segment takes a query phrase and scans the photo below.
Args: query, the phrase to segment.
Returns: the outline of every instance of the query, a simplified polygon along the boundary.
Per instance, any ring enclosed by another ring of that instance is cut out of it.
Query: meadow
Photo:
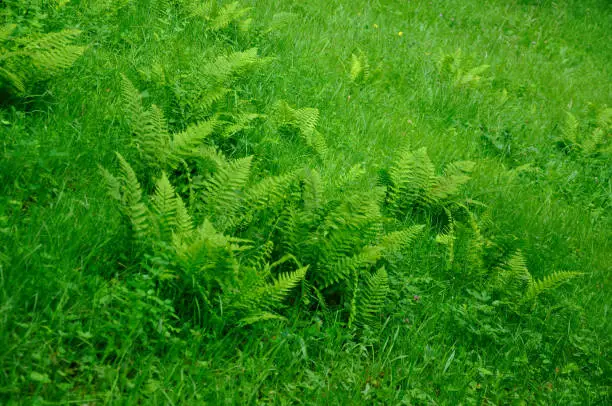
[[[2,0],[0,8],[0,403],[8,405],[120,404],[545,405],[603,405],[611,403],[610,290],[612,259],[612,110],[611,106],[612,6],[607,0],[372,0],[218,0]]]

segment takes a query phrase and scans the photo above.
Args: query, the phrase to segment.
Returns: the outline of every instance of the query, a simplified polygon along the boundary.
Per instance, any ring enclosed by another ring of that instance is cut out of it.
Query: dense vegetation
[[[133,404],[606,404],[610,402],[610,298],[612,166],[610,83],[612,8],[607,1],[378,1],[28,0],[3,0],[0,4],[0,398],[2,404]]]

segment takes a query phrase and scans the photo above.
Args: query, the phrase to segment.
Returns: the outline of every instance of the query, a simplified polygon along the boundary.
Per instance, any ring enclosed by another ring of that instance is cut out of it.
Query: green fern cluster
[[[84,46],[73,45],[75,41],[80,34],[80,30],[68,29],[57,32],[41,34],[37,33],[24,36],[15,35],[18,28],[16,24],[5,24],[0,27],[0,88],[7,88],[14,93],[24,93],[32,83],[38,80],[43,80],[72,66],[85,50]]]
[[[423,226],[414,226],[393,231],[384,231],[388,221],[381,213],[381,204],[384,191],[380,189],[367,194],[361,193],[348,193],[340,199],[326,200],[319,173],[309,170],[302,180],[302,189],[300,198],[284,211],[276,235],[277,244],[287,253],[310,265],[309,282],[318,299],[322,297],[346,307],[349,313],[349,324],[372,324],[380,310],[389,288],[386,269],[395,265],[395,253],[408,247],[422,231]]]
[[[272,118],[277,128],[294,130],[304,139],[305,143],[321,156],[325,156],[328,150],[324,136],[316,129],[319,119],[319,110],[315,108],[301,108],[297,109],[293,108],[286,102],[282,100],[276,104],[273,110]]]
[[[612,143],[610,142],[612,137],[612,108],[605,107],[596,112],[596,116],[595,123],[591,126],[580,123],[578,119],[571,113],[567,111],[566,120],[562,128],[562,134],[559,140],[559,144],[567,151],[576,151],[586,156],[610,154],[612,151]]]
[[[409,212],[414,208],[443,208],[459,203],[458,194],[462,186],[466,184],[470,179],[469,173],[473,170],[475,163],[471,161],[459,161],[447,165],[442,175],[437,175],[435,168],[427,153],[426,148],[421,148],[415,151],[405,147],[400,153],[396,161],[389,171],[387,181],[388,185],[387,190],[386,205],[393,213],[397,214]]]
[[[442,77],[450,78],[454,85],[458,87],[473,87],[477,86],[485,81],[482,75],[489,70],[490,66],[485,64],[467,69],[463,66],[465,65],[462,55],[462,51],[459,49],[451,54],[442,54],[438,61],[438,69]]]
[[[579,272],[565,271],[556,271],[540,280],[535,280],[527,267],[527,261],[520,250],[515,250],[501,256],[491,262],[490,250],[499,249],[493,241],[485,236],[474,214],[468,212],[467,224],[460,224],[452,219],[444,233],[437,236],[436,241],[446,247],[447,269],[473,278],[478,288],[496,294],[500,300],[516,310],[520,309],[524,305],[534,304],[538,296],[553,289],[566,281],[581,275]],[[481,224],[489,219],[480,220]]]
[[[190,162],[194,159],[198,159],[217,165],[220,161],[209,140],[215,135],[224,138],[228,138],[249,126],[253,121],[263,116],[257,114],[247,113],[230,115],[226,114],[208,114],[206,119],[190,125],[182,131],[174,133],[170,132],[167,122],[161,109],[154,104],[149,108],[144,108],[140,92],[124,74],[122,80],[122,100],[128,123],[133,135],[132,141],[140,156],[140,161],[144,166],[157,170],[175,171],[179,168],[183,168],[185,173],[191,171]]]
[[[250,323],[258,320],[281,317],[274,312],[306,275],[307,266],[298,266],[296,270],[275,275],[272,268],[283,262],[270,263],[270,243],[264,244],[259,248],[254,247],[252,241],[226,235],[220,230],[227,226],[229,214],[225,213],[220,217],[220,209],[238,208],[237,201],[242,201],[231,188],[242,185],[248,172],[248,160],[244,160],[219,171],[207,181],[208,191],[204,205],[212,218],[204,217],[202,221],[196,222],[180,196],[175,190],[164,172],[156,182],[154,190],[149,196],[145,195],[135,172],[126,160],[119,154],[120,174],[115,176],[103,170],[109,189],[109,193],[118,203],[131,228],[135,247],[140,254],[141,267],[163,285],[163,290],[177,302],[178,308],[193,312],[198,311],[198,320],[208,320],[212,318],[229,322]],[[260,204],[274,194],[274,187],[268,187],[265,194],[258,187],[245,199],[250,205]]]
[[[351,59],[349,75],[350,80],[354,83],[358,83],[367,81],[370,76],[370,67],[367,56],[362,52],[357,53],[359,54],[351,54]]]

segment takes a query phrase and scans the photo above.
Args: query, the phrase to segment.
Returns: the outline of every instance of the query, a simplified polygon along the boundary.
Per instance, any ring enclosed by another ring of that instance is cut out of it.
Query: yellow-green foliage
[[[612,150],[612,143],[610,142],[612,138],[612,108],[604,107],[597,112],[596,119],[594,125],[590,127],[582,123],[570,112],[566,112],[566,120],[562,128],[560,142],[564,148],[570,151],[576,151],[586,156],[594,155],[609,154]]]
[[[327,152],[327,147],[324,136],[316,129],[319,119],[319,110],[315,108],[306,108],[294,109],[286,102],[281,100],[276,105],[273,112],[273,119],[278,127],[288,127],[297,130],[308,146],[312,147],[315,152],[323,157]]]
[[[474,162],[468,161],[462,161],[449,164],[442,175],[437,175],[433,164],[428,156],[426,148],[423,147],[415,151],[405,147],[400,153],[395,163],[389,171],[390,182],[388,186],[387,203],[390,209],[396,213],[402,213],[416,207],[426,208],[431,207],[444,207],[456,201],[460,188],[470,180],[469,174],[474,168]]]
[[[190,296],[211,316],[221,316],[226,312],[226,319],[245,324],[280,316],[273,313],[306,275],[307,266],[299,267],[296,271],[279,273],[275,278],[271,271],[272,265],[265,261],[270,252],[270,244],[264,244],[264,252],[260,254],[251,248],[251,241],[225,236],[206,218],[197,226],[187,208],[164,173],[155,183],[155,188],[151,196],[143,196],[142,189],[132,168],[122,156],[118,155],[121,170],[119,176],[115,177],[105,172],[111,196],[119,199],[121,209],[130,222],[135,242],[147,255],[142,260],[150,270],[151,276],[168,285],[168,289],[174,289]],[[231,193],[231,187],[242,187],[248,175],[251,159],[231,164],[211,179],[209,211],[218,217],[218,208],[231,207],[238,200]],[[227,181],[228,185],[219,186],[221,181]]]
[[[451,54],[443,54],[438,61],[438,70],[442,76],[450,78],[455,86],[460,87],[475,87],[485,81],[482,75],[489,70],[490,66],[485,64],[470,68],[466,68],[462,55],[462,51],[459,49]]]
[[[25,36],[17,36],[13,35],[17,28],[17,24],[4,24],[0,29],[0,87],[7,87],[17,93],[24,93],[30,84],[38,80],[43,80],[72,66],[85,50],[84,46],[73,45],[81,31],[73,29],[67,29],[57,32],[41,34],[32,34]]]
[[[355,83],[363,82],[367,81],[370,75],[370,66],[366,55],[361,52],[358,54],[352,54],[351,57],[349,76],[350,80]]]

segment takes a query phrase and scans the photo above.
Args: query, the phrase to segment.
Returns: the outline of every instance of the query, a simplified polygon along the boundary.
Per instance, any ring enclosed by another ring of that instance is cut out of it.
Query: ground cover
[[[245,1],[237,2],[88,0],[44,1],[2,1],[0,39],[0,178],[0,399],[7,404],[123,403],[180,404],[607,404],[610,394],[609,336],[610,206],[610,58],[609,30],[612,10],[605,1],[455,1]]]

